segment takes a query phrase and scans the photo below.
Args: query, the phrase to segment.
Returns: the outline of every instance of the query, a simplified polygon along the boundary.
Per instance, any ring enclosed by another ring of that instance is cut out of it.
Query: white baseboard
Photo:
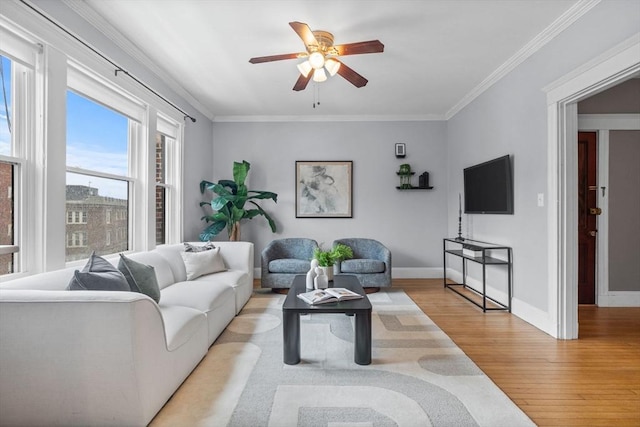
[[[597,300],[597,305],[600,307],[640,307],[640,292],[636,291],[611,291],[606,294],[602,295],[598,295]]]
[[[512,298],[511,305],[511,313],[517,317],[548,334],[557,339],[557,326],[549,318],[549,313],[532,306],[516,298]],[[507,301],[508,297],[505,292],[495,289],[488,285],[487,288],[487,295],[499,301]],[[447,269],[447,277],[455,282],[462,283],[462,273],[452,269]],[[482,285],[481,281],[467,276],[466,283],[476,289],[481,289]]]
[[[419,278],[434,279],[443,277],[443,268],[398,268],[394,267],[392,270],[392,277],[399,279],[408,279]]]
[[[550,314],[537,308],[516,298],[512,298],[512,314],[553,337],[558,338],[557,326],[549,317]]]
[[[439,268],[393,268],[392,273],[392,278],[403,279],[423,278],[430,279],[435,279],[443,277],[443,270],[440,266]],[[261,268],[254,268],[254,278],[259,279],[261,276]]]

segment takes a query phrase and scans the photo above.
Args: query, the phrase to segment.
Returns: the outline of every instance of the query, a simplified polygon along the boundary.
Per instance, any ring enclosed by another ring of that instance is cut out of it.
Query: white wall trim
[[[549,316],[557,325],[557,331],[552,335],[562,339],[578,339],[577,306],[577,221],[576,206],[577,154],[574,148],[578,129],[577,102],[616,84],[640,71],[640,32],[543,89],[547,92],[548,118],[548,190],[549,198],[548,221],[548,272]]]
[[[376,122],[395,121],[401,122],[404,121],[443,121],[447,118],[443,115],[430,114],[432,115],[348,115],[294,116],[285,115],[281,116],[217,116],[213,118],[213,122],[230,122],[234,123],[241,122],[365,122],[372,121]]]
[[[555,321],[550,317],[548,313],[525,302],[516,298],[512,298],[512,313],[516,316],[535,327],[552,336],[552,337],[556,337],[557,326]]]
[[[598,295],[598,306],[603,307],[640,307],[640,292],[636,291],[615,291],[613,292],[607,292],[606,294]]]
[[[640,129],[640,114],[580,114],[578,117],[578,126],[581,131],[598,130],[636,130]]]
[[[533,39],[529,42],[467,94],[445,114],[447,120],[454,116],[465,107],[523,62],[538,51],[600,2],[600,0],[580,0],[558,18]]]
[[[392,279],[442,279],[443,275],[443,271],[442,267],[436,267],[432,268],[392,268]],[[256,267],[254,270],[254,278],[261,278],[261,268]]]

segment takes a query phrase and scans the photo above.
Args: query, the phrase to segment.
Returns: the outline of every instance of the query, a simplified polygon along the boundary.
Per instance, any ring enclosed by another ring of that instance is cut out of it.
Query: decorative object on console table
[[[352,161],[296,161],[296,218],[352,218]]]
[[[459,206],[458,225],[458,235],[457,240],[462,241],[464,241],[461,230],[462,230],[461,221],[462,208],[461,205],[461,195],[459,192]]]
[[[406,147],[404,143],[396,143],[395,146],[395,154],[396,158],[404,158],[406,155]]]

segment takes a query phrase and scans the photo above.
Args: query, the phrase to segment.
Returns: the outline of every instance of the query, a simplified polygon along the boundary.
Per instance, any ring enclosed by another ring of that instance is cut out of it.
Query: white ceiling
[[[64,0],[74,9],[117,43],[149,65],[177,91],[214,120],[258,119],[276,116],[291,118],[295,116],[387,117],[397,119],[448,118],[485,87],[513,62],[526,57],[526,52],[534,50],[582,8],[593,2],[573,0],[362,1],[282,1],[146,0]],[[319,92],[320,107],[314,109],[314,84],[310,83],[306,90],[299,92],[291,90],[298,77],[295,60],[256,64],[247,62],[251,57],[304,51],[304,44],[288,24],[291,20],[305,22],[314,30],[325,30],[333,33],[337,44],[379,39],[386,47],[383,53],[341,57],[343,62],[368,79],[368,86],[356,88],[338,75],[316,86]]]

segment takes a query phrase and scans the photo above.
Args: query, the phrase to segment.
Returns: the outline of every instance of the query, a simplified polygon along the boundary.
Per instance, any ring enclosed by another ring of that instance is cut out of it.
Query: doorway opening
[[[548,240],[549,268],[548,287],[550,316],[556,327],[556,337],[562,339],[578,339],[578,157],[577,153],[578,125],[577,102],[632,77],[640,72],[640,63],[636,54],[640,46],[640,35],[636,35],[546,88],[548,111],[548,192],[549,196],[548,223]]]

